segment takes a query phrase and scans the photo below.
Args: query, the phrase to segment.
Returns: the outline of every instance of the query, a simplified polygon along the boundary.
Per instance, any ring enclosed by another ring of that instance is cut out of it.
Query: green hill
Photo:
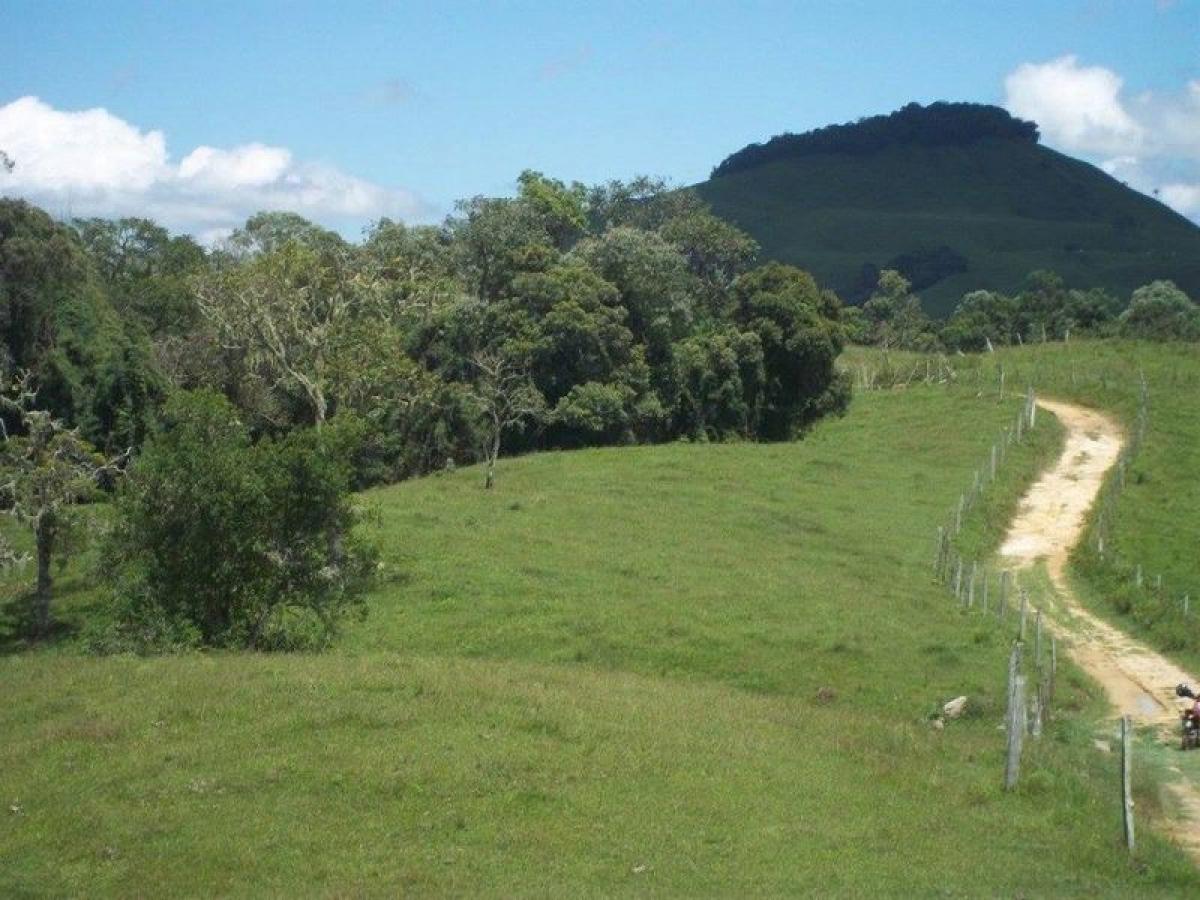
[[[964,104],[913,105],[891,115],[799,135],[785,135],[735,153],[714,170],[713,178],[694,187],[717,214],[743,228],[761,243],[763,257],[800,265],[852,303],[865,299],[878,268],[897,267],[910,276],[931,312],[946,315],[965,291],[981,288],[1015,292],[1028,272],[1038,269],[1056,270],[1072,287],[1103,287],[1125,298],[1133,288],[1157,278],[1171,278],[1192,296],[1200,296],[1200,227],[1151,198],[1130,189],[1097,168],[1037,144],[1036,129],[995,108]]]
[[[1181,854],[1147,827],[1132,865],[1121,852],[1112,758],[1094,750],[1095,696],[1065,660],[1049,735],[1028,745],[1019,791],[1002,793],[1004,679],[1013,624],[959,611],[930,574],[931,535],[1020,401],[980,395],[974,385],[868,392],[801,443],[661,446],[540,454],[502,461],[496,489],[484,492],[477,467],[368,492],[385,566],[367,618],[326,654],[198,653],[149,659],[81,656],[69,638],[43,651],[0,654],[1,895],[631,896],[1003,896],[1178,897],[1196,893],[1198,877]],[[1060,439],[1052,419],[1041,417],[1034,441],[1010,452],[998,493],[1010,501]],[[84,557],[63,577],[62,615],[79,627],[98,612]],[[971,697],[971,713],[937,731],[928,719],[943,701],[962,692]],[[1152,771],[1139,767],[1137,810],[1148,819],[1160,808]]]

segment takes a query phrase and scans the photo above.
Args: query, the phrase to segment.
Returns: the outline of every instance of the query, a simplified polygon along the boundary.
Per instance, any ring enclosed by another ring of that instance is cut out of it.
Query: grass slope
[[[1083,583],[1082,595],[1098,610],[1178,658],[1192,670],[1200,670],[1200,607],[1192,606],[1193,615],[1184,618],[1180,599],[1187,593],[1195,604],[1200,594],[1200,450],[1200,416],[1196,413],[1200,384],[1200,345],[1105,341],[1018,348],[997,353],[994,358],[974,357],[986,380],[986,370],[1002,364],[1019,377],[1033,378],[1060,396],[1115,412],[1130,428],[1136,416],[1141,376],[1145,376],[1149,393],[1149,423],[1144,442],[1129,471],[1125,486],[1114,506],[1104,561],[1089,543],[1073,556],[1074,570]],[[1138,564],[1144,572],[1144,589],[1136,590],[1132,581]],[[1155,588],[1161,575],[1163,590]]]
[[[1016,405],[955,390],[919,388],[858,397],[846,419],[826,423],[800,445],[663,446],[534,456],[503,462],[496,491],[484,492],[474,468],[372,492],[387,565],[369,620],[353,629],[335,651],[320,655],[201,654],[148,660],[78,657],[72,645],[0,657],[0,800],[0,895],[523,894],[1097,896],[1179,896],[1200,889],[1200,878],[1175,850],[1144,832],[1134,862],[1122,855],[1112,765],[1091,747],[1095,701],[1077,673],[1064,672],[1059,715],[1046,738],[1030,745],[1019,792],[1003,795],[1000,714],[1008,636],[991,622],[959,612],[930,578],[933,530]],[[939,703],[961,692],[971,696],[973,713],[937,732],[927,722]],[[70,581],[63,614],[79,624],[95,599],[83,578]],[[1032,477],[1033,448],[1005,476],[1020,482]],[[1138,809],[1154,809],[1154,785],[1141,784]]]
[[[701,183],[694,187],[718,215],[746,230],[762,245],[762,256],[807,268],[823,283],[845,294],[858,282],[864,263],[881,266],[902,253],[948,245],[968,259],[968,269],[920,292],[929,311],[947,315],[965,292],[981,288],[1015,292],[1031,270],[1053,269],[1075,287],[1102,286],[1124,298],[1135,287],[1157,278],[1173,278],[1192,296],[1200,295],[1200,228],[1163,205],[1128,188],[1095,167],[1037,145],[989,139],[967,147],[895,146],[869,155],[820,154],[775,162]]]
[[[1136,417],[1142,376],[1149,390],[1149,424],[1142,448],[1129,469],[1125,487],[1112,509],[1105,559],[1101,561],[1093,544],[1087,542],[1073,556],[1073,572],[1079,580],[1079,593],[1098,612],[1174,656],[1189,668],[1200,671],[1200,604],[1200,558],[1195,550],[1200,544],[1200,420],[1196,410],[1200,387],[1200,346],[1193,344],[1156,344],[1128,341],[1088,341],[1005,348],[993,353],[948,358],[963,388],[984,393],[994,391],[1002,368],[1009,385],[1037,384],[1042,393],[1109,411],[1131,429]],[[889,353],[886,363],[877,351],[855,348],[841,362],[857,377],[905,381],[914,369],[918,378],[926,371],[926,358],[915,354]],[[1146,587],[1134,589],[1134,571],[1141,564]],[[1191,615],[1185,619],[1180,601],[1185,594],[1191,596]],[[1162,592],[1154,588],[1161,574]]]

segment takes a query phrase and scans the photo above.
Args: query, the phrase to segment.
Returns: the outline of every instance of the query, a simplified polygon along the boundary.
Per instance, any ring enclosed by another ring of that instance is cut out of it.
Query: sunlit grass
[[[473,468],[369,493],[386,567],[366,622],[353,627],[334,651],[319,655],[200,654],[151,659],[81,657],[74,643],[0,658],[0,801],[0,895],[520,894],[1100,896],[1178,896],[1200,889],[1200,881],[1180,854],[1147,833],[1133,863],[1119,851],[1119,817],[1109,762],[1091,747],[1097,706],[1082,677],[1066,687],[1062,715],[1028,752],[1020,791],[1003,795],[1001,715],[1010,626],[960,611],[932,577],[934,531],[1019,403],[940,387],[858,396],[846,418],[825,423],[801,444],[649,447],[539,455],[502,461],[496,489],[485,493]],[[84,626],[98,594],[83,575],[67,573],[63,616]],[[1011,458],[996,498],[1030,481],[1038,460],[1034,446]],[[970,713],[938,732],[929,722],[944,701],[968,694]]]

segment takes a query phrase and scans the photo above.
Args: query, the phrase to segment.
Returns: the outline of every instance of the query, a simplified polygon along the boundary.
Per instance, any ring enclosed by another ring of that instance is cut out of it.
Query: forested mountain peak
[[[1039,136],[1037,124],[1013,117],[1001,107],[972,103],[939,101],[926,106],[913,102],[890,114],[860,118],[854,122],[823,127],[799,134],[787,132],[773,137],[764,143],[753,143],[732,154],[713,169],[712,177],[720,177],[779,160],[816,154],[866,154],[899,145],[944,146],[962,146],[986,139],[997,139],[1036,144]]]

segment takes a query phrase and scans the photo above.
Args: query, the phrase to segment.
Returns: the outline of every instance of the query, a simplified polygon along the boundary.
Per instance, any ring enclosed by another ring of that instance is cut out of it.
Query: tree
[[[771,263],[742,275],[733,285],[734,310],[733,317],[739,328],[756,336],[762,357],[763,387],[755,429],[758,437],[774,440],[790,440],[818,416],[845,403],[834,362],[844,345],[840,301],[830,292],[820,290],[810,273],[784,264]]]
[[[1200,307],[1172,282],[1168,280],[1159,280],[1138,288],[1133,292],[1129,306],[1120,318],[1120,331],[1123,336],[1163,341],[1168,340],[1200,341]]]
[[[519,200],[529,208],[558,249],[565,250],[582,235],[587,225],[585,205],[586,201],[586,188],[576,181],[569,186],[556,179],[548,178],[541,173],[531,170],[524,170],[518,178]]]
[[[72,533],[76,515],[76,504],[96,492],[98,478],[107,473],[115,473],[119,460],[105,462],[79,434],[49,412],[35,408],[37,396],[27,372],[17,377],[1,399],[5,411],[16,419],[19,434],[10,435],[5,427],[3,434],[4,447],[0,457],[0,496],[12,516],[31,530],[34,536],[37,573],[31,612],[35,635],[45,635],[49,629],[53,586],[52,565]]]
[[[382,299],[389,317],[398,322],[407,321],[427,322],[436,311],[465,294],[465,288],[454,266],[453,246],[445,230],[428,226],[412,227],[383,218],[370,229],[360,252],[360,267],[367,269],[369,279],[382,291]]]
[[[942,330],[942,340],[951,349],[969,351],[982,351],[990,345],[1006,345],[1012,342],[1017,326],[1017,306],[1014,300],[997,292],[978,290],[965,294]]]
[[[485,428],[485,444],[483,450],[486,467],[485,488],[490,489],[494,486],[495,467],[501,448],[502,437],[509,430],[523,430],[527,425],[543,420],[546,415],[545,400],[532,383],[527,372],[501,352],[478,352],[471,358],[477,373],[473,391]]]
[[[8,371],[29,370],[39,387],[38,404],[71,427],[79,427],[84,438],[109,452],[139,442],[165,389],[154,369],[150,344],[140,328],[123,321],[111,303],[75,230],[57,223],[42,211],[20,201],[0,200],[0,369]]]
[[[864,315],[872,322],[875,342],[885,349],[930,350],[936,343],[936,337],[933,333],[932,324],[923,311],[919,298],[910,293],[910,283],[899,271],[884,268],[880,274],[877,289],[863,306]]]
[[[226,242],[226,249],[236,257],[243,257],[271,253],[289,244],[297,244],[315,252],[336,254],[346,252],[348,244],[337,234],[316,224],[293,212],[277,211],[262,211],[250,217],[242,228],[235,230]]]
[[[737,228],[712,214],[705,205],[700,204],[668,220],[659,228],[658,233],[682,254],[690,270],[699,280],[703,288],[708,313],[712,319],[719,319],[725,311],[721,307],[735,278],[751,265],[759,251],[758,243]]]
[[[15,161],[4,151],[0,149],[0,172],[11,173],[15,168]]]
[[[677,391],[675,400],[676,424],[681,432],[699,440],[719,440],[729,437],[755,437],[761,419],[766,378],[762,343],[756,334],[739,331],[728,326],[719,330],[694,335],[673,346],[673,372]]]
[[[1120,310],[1119,300],[1102,288],[1094,288],[1086,290],[1073,289],[1068,291],[1064,309],[1065,328],[1096,334],[1107,334],[1108,327],[1117,316]]]
[[[519,199],[476,197],[468,201],[460,201],[456,206],[458,214],[447,219],[447,229],[452,238],[457,260],[457,266],[471,293],[487,302],[493,302],[507,295],[513,279],[521,272],[543,271],[558,258],[558,251],[537,210],[530,204]]]
[[[164,409],[163,424],[131,467],[117,499],[114,527],[104,550],[104,572],[118,607],[115,647],[138,649],[180,644],[267,649],[320,645],[329,639],[345,616],[362,608],[362,595],[374,567],[374,552],[353,534],[357,515],[350,502],[347,436],[335,423],[321,433],[303,428],[279,440],[252,442],[235,409],[217,393],[201,391],[176,394]]]
[[[1023,289],[1017,298],[1017,330],[1024,341],[1029,342],[1061,339],[1065,334],[1067,323],[1066,310],[1068,303],[1068,293],[1063,279],[1054,272],[1038,269],[1028,275]]]
[[[74,220],[73,224],[101,279],[107,288],[110,301],[122,315],[140,323],[152,337],[186,334],[195,327],[198,314],[188,280],[203,268],[206,260],[204,250],[188,236],[171,237],[166,229],[149,220],[138,218],[124,218],[117,220],[91,218]]]
[[[313,250],[291,241],[279,249],[263,253],[239,265],[209,273],[196,281],[196,298],[202,313],[215,328],[224,347],[246,351],[251,363],[265,366],[277,386],[299,388],[310,408],[312,422],[319,430],[330,413],[331,357],[344,334],[373,295],[368,284],[348,271],[344,258],[324,259]]]
[[[602,236],[581,241],[568,258],[582,262],[618,289],[621,304],[629,311],[628,326],[637,338],[647,344],[651,361],[658,362],[669,358],[669,344],[689,333],[694,325],[698,284],[678,250],[658,234],[624,226],[610,228]]]

